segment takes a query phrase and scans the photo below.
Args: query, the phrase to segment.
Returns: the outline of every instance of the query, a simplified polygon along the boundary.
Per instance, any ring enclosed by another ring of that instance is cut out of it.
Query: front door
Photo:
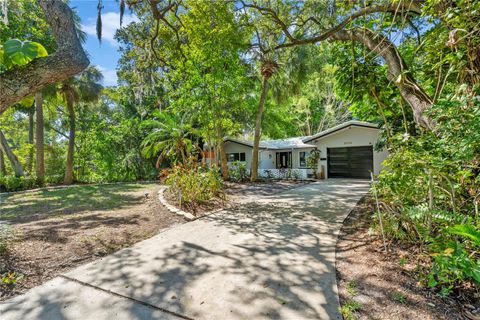
[[[292,152],[277,152],[276,155],[276,167],[277,169],[286,168],[291,168],[291,166]]]

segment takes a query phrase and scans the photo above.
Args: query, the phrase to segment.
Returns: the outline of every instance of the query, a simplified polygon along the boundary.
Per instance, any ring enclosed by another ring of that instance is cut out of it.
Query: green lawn
[[[157,185],[153,183],[140,184],[132,183],[126,183],[124,184],[92,185],[79,185],[56,189],[47,189],[31,192],[24,192],[13,194],[0,194],[0,220],[28,220],[35,217],[47,215],[53,217],[80,214],[87,211],[112,210],[139,203],[144,199],[145,193],[149,192]]]

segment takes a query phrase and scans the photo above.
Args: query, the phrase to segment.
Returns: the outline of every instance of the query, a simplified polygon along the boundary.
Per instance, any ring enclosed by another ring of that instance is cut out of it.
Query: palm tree
[[[192,138],[193,134],[190,126],[184,124],[183,120],[178,115],[157,111],[153,112],[156,119],[142,121],[142,128],[152,129],[152,132],[146,136],[142,143],[142,152],[144,156],[148,158],[157,157],[156,164],[159,168],[163,160],[167,159],[173,163],[180,162],[185,164],[193,149],[193,143]]]
[[[103,76],[99,70],[93,66],[89,66],[86,70],[76,77],[68,79],[62,83],[60,90],[64,98],[66,104],[69,121],[69,133],[66,166],[64,184],[72,184],[74,180],[74,159],[75,137],[75,104],[80,102],[89,103],[97,101],[99,98],[103,89],[102,85],[98,83],[103,79]]]
[[[265,104],[268,92],[269,84],[269,80],[278,68],[278,64],[271,58],[265,57],[261,60],[260,71],[262,78],[261,89],[261,93],[258,106],[255,124],[254,139],[252,159],[251,172],[251,181],[253,182],[257,180],[258,174],[258,165],[259,147],[261,132],[261,128],[264,109]]]

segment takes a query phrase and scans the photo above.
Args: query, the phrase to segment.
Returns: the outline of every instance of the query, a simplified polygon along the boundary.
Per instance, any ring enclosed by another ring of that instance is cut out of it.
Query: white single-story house
[[[297,137],[275,140],[264,140],[260,142],[259,159],[259,175],[273,177],[284,175],[287,170],[297,178],[305,178],[313,173],[312,169],[307,166],[307,158],[311,155],[313,150],[318,150],[320,154],[317,170],[321,177],[330,178],[344,177],[349,178],[370,178],[370,171],[377,175],[381,168],[381,164],[387,155],[387,151],[375,151],[373,147],[377,142],[379,135],[379,129],[377,125],[372,123],[353,120],[341,124],[311,136]],[[227,138],[224,145],[229,165],[237,161],[245,164],[246,168],[250,170],[252,158],[253,141],[249,141]]]

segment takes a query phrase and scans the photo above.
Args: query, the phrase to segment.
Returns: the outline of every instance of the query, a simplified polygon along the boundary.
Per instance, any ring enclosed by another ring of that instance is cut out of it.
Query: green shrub
[[[50,175],[45,177],[45,183],[48,184],[54,184],[52,185],[62,184],[64,180],[64,175],[62,174],[57,174],[55,175]]]
[[[218,170],[213,170],[205,169],[196,165],[180,165],[176,166],[170,170],[166,179],[166,183],[170,186],[169,192],[174,196],[181,206],[189,207],[195,211],[197,206],[200,204],[206,203],[215,198],[223,195],[223,181]]]
[[[478,290],[480,286],[480,259],[479,255],[480,217],[478,210],[480,202],[480,120],[480,96],[478,91],[465,92],[461,90],[450,96],[440,100],[428,111],[436,123],[435,132],[426,131],[411,135],[399,132],[389,139],[389,156],[384,162],[385,169],[381,172],[377,186],[380,199],[385,234],[390,237],[413,244],[424,250],[420,253],[432,257],[421,276],[427,286],[440,289],[442,293],[447,294],[454,288],[473,287]]]
[[[34,188],[38,186],[36,179],[37,178],[31,177],[16,177],[12,175],[7,175],[9,176],[1,176],[0,179],[0,190],[8,191],[8,192],[24,190],[30,189]]]
[[[433,262],[432,268],[426,277],[428,287],[432,288],[437,286],[441,287],[441,292],[445,295],[449,294],[452,289],[463,283],[470,282],[480,284],[480,258],[474,254],[469,254],[464,245],[457,241],[450,241],[446,242],[440,237],[432,243],[431,247]]]
[[[234,161],[236,162],[233,162],[232,166],[229,171],[229,175],[231,180],[237,182],[242,182],[248,180],[248,177],[246,164],[239,161]]]

